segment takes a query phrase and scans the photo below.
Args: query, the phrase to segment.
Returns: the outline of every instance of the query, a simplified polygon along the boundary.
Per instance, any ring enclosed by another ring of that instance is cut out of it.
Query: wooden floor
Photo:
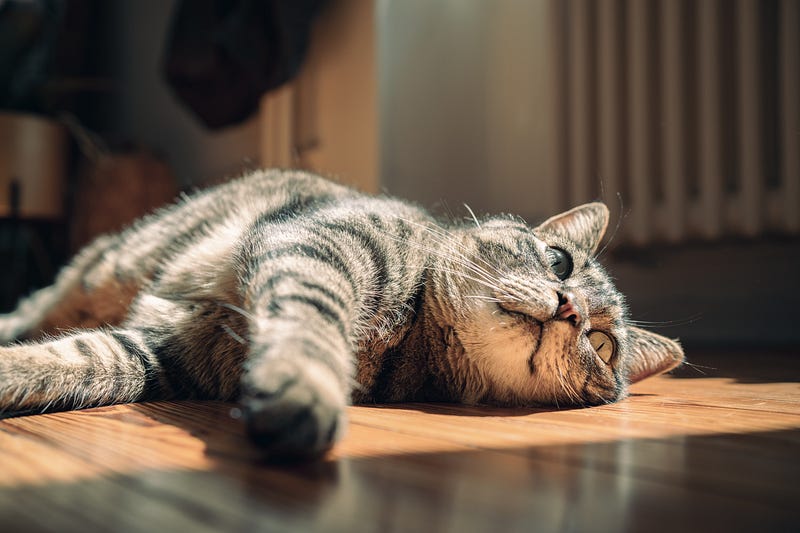
[[[630,398],[616,405],[576,410],[511,410],[427,404],[352,408],[348,438],[324,460],[313,464],[267,465],[246,442],[233,405],[216,403],[156,403],[0,420],[0,531],[347,531],[800,531],[800,353],[768,354],[719,353],[693,357],[695,362],[711,368],[683,368],[676,376],[655,378],[636,385]]]

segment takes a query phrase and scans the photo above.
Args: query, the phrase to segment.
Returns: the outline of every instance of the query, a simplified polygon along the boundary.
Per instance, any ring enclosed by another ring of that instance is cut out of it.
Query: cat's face
[[[552,218],[533,230],[514,218],[493,218],[460,233],[454,243],[445,247],[446,266],[434,271],[433,293],[436,301],[449,303],[436,306],[438,320],[463,348],[463,360],[456,362],[466,379],[465,401],[508,404],[592,405],[616,401],[625,395],[628,383],[676,367],[683,359],[683,352],[676,342],[629,325],[623,296],[614,287],[609,277],[593,257],[608,222],[608,210],[603,204],[593,203],[584,205]]]

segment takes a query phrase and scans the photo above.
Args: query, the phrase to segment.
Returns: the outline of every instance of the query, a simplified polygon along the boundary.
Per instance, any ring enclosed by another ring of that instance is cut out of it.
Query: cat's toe
[[[252,441],[267,452],[270,457],[283,458],[317,456],[330,449],[340,436],[345,426],[345,398],[333,373],[325,366],[315,361],[304,361],[300,364],[287,361],[283,361],[274,365],[265,379],[247,381],[242,403],[247,431]]]

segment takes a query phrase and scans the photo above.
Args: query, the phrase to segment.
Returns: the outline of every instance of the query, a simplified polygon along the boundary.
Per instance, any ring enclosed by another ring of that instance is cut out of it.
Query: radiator
[[[800,120],[798,74],[800,70],[800,0],[566,0],[550,0],[554,19],[554,76],[559,97],[558,173],[562,178],[564,203],[572,205],[594,198],[603,198],[621,220],[618,241],[636,244],[800,233]]]

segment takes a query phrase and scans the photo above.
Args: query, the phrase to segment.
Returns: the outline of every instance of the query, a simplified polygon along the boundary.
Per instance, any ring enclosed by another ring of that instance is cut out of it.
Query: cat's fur
[[[26,413],[156,399],[203,398],[240,401],[252,440],[275,453],[317,454],[334,443],[344,426],[345,406],[351,402],[447,401],[511,405],[596,405],[624,398],[628,383],[673,368],[684,359],[678,343],[629,325],[623,298],[593,256],[608,222],[608,209],[596,203],[575,208],[532,229],[513,216],[492,217],[466,225],[440,223],[418,207],[392,198],[368,196],[302,171],[262,171],[199,193],[145,218],[119,235],[101,237],[77,256],[52,285],[23,300],[15,312],[0,317],[0,337],[4,342],[23,341],[0,348],[0,409],[6,413]],[[608,364],[596,354],[587,334],[598,330],[610,335],[604,353],[614,353]],[[572,262],[571,272],[559,271],[558,258]]]

